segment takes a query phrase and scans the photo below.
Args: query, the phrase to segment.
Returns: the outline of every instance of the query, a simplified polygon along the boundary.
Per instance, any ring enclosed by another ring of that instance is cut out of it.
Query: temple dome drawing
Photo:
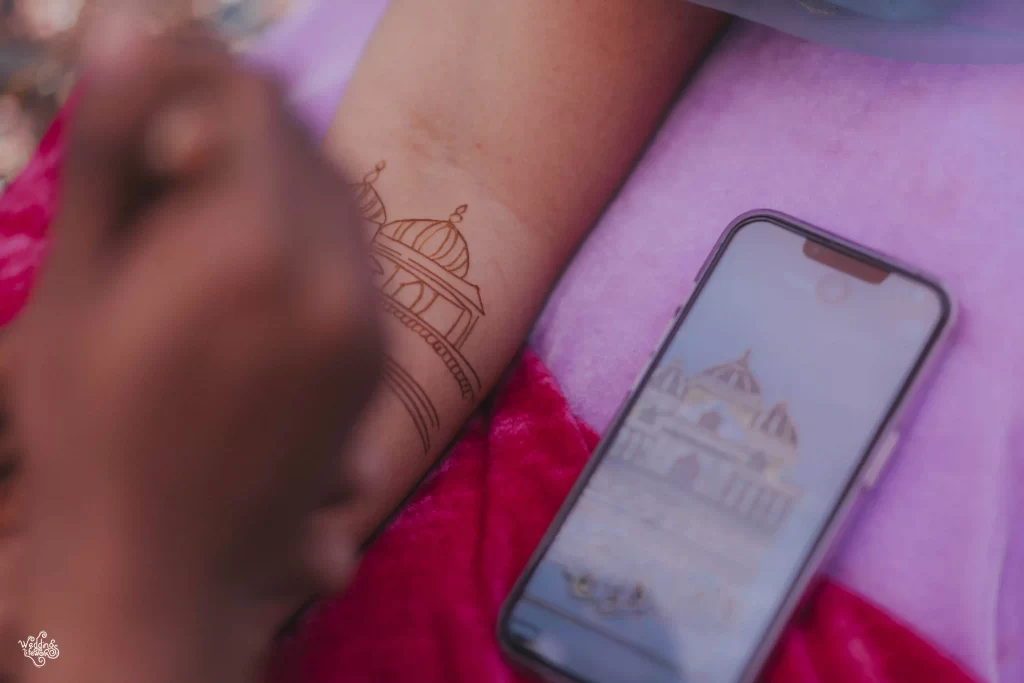
[[[470,272],[470,249],[459,227],[469,207],[461,204],[445,220],[416,218],[391,220],[376,184],[386,164],[381,162],[354,187],[358,208],[369,232],[375,284],[384,299],[383,311],[398,324],[402,334],[423,344],[432,351],[436,371],[446,372],[453,381],[452,387],[462,399],[473,399],[484,387],[462,349],[485,313],[479,287],[468,280]],[[417,382],[415,377],[392,361],[386,371],[388,383],[415,423],[425,451],[429,451],[439,424],[438,414],[431,398]]]
[[[749,403],[760,401],[761,393],[761,386],[751,371],[749,365],[750,353],[749,349],[741,358],[706,369],[697,376],[698,380],[710,389],[717,389],[724,394],[739,397]]]
[[[401,220],[386,224],[381,229],[380,234],[407,246],[426,257],[451,274],[463,279],[468,275],[470,262],[468,246],[464,237],[455,225],[462,220],[467,207],[463,204],[446,220]]]
[[[796,428],[791,419],[785,402],[780,401],[769,409],[758,414],[755,418],[753,428],[761,433],[772,437],[785,444],[794,448],[798,448],[798,440]]]
[[[784,476],[799,458],[798,431],[786,401],[766,402],[762,393],[762,387],[751,368],[749,350],[738,359],[715,365],[688,376],[679,358],[665,361],[652,373],[648,391],[642,392],[635,412],[630,417],[612,448],[613,457],[685,492],[706,505],[726,513],[761,539],[769,536],[781,527],[802,491]]]
[[[678,358],[673,360],[657,368],[652,375],[649,386],[654,390],[682,399],[687,387],[687,380],[683,364]]]
[[[378,226],[383,226],[387,221],[387,215],[385,206],[379,194],[374,186],[385,166],[384,162],[379,162],[373,171],[366,175],[362,182],[354,186],[357,206],[360,215],[366,220]]]

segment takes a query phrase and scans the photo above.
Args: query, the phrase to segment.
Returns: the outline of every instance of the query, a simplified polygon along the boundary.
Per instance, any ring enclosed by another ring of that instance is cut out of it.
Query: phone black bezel
[[[552,680],[574,683],[592,683],[537,657],[533,651],[519,647],[508,631],[508,622],[514,608],[522,598],[525,588],[578,500],[652,375],[736,234],[750,223],[768,222],[864,263],[911,279],[932,290],[940,301],[941,311],[931,335],[905,380],[891,402],[885,417],[843,488],[839,503],[831,510],[793,582],[787,589],[780,609],[760,637],[762,642],[771,635],[773,625],[783,616],[788,619],[796,602],[794,593],[803,589],[802,581],[833,530],[846,502],[855,494],[876,447],[893,426],[894,419],[906,405],[908,396],[922,375],[922,369],[932,357],[944,333],[951,325],[955,304],[948,291],[936,280],[882,255],[847,241],[831,233],[775,211],[755,211],[740,216],[725,231],[699,272],[692,292],[671,323],[671,328],[663,338],[601,439],[501,608],[497,626],[497,637],[502,650],[517,663]],[[761,649],[760,644],[745,664],[737,681],[747,679]],[[783,614],[786,605],[790,605],[788,613]]]

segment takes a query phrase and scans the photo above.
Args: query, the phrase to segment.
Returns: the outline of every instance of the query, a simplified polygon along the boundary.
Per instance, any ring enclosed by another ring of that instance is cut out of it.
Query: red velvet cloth
[[[368,553],[356,579],[346,593],[329,600],[306,619],[293,637],[283,642],[271,667],[272,683],[507,682],[531,680],[513,671],[501,658],[494,637],[498,609],[597,442],[596,435],[573,415],[551,376],[532,352],[526,352],[489,404],[468,427],[441,467],[424,485],[408,507]],[[774,683],[971,683],[971,676],[882,611],[838,585],[825,580],[814,593],[786,633],[762,681]],[[44,140],[40,154],[0,200],[0,324],[9,321],[22,306],[45,246],[45,235],[57,201],[56,181],[62,152],[63,120],[59,120]]]
[[[20,311],[28,296],[32,279],[43,256],[47,229],[56,211],[58,196],[58,179],[63,151],[64,130],[67,125],[64,116],[59,116],[44,137],[37,153],[21,175],[8,186],[0,199],[0,326],[5,325]]]
[[[276,683],[376,683],[414,681],[421,683],[487,682],[508,683],[533,680],[512,670],[501,658],[494,636],[498,610],[586,461],[598,437],[573,415],[550,374],[532,352],[527,351],[484,413],[472,422],[436,474],[424,485],[410,506],[372,547],[348,592],[327,602],[304,623],[295,637],[281,647],[272,678]],[[762,680],[766,683],[970,683],[971,677],[900,623],[837,584],[826,581],[819,586],[791,625]]]

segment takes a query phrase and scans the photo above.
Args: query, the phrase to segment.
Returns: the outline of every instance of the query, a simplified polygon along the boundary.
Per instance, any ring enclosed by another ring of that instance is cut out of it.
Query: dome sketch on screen
[[[749,352],[692,373],[678,356],[665,359],[655,370],[574,507],[547,558],[560,569],[571,599],[599,616],[638,614],[629,602],[621,603],[622,587],[642,585],[644,602],[655,601],[658,612],[682,616],[707,628],[729,628],[761,571],[761,564],[806,492],[787,477],[800,458],[800,433],[785,401],[766,401]],[[645,549],[640,555],[626,550],[640,545]]]
[[[750,366],[751,350],[741,357],[688,376],[680,359],[669,360],[654,371],[647,389],[642,395],[634,417],[629,418],[612,449],[611,457],[652,471],[760,536],[772,537],[782,525],[802,492],[782,476],[799,458],[799,435],[785,400],[767,404],[763,400],[761,386]]]

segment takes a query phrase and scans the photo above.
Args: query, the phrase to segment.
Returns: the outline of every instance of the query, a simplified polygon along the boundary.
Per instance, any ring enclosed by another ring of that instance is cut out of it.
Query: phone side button
[[[862,483],[867,488],[874,488],[897,446],[899,439],[899,432],[892,431],[885,435],[883,441],[872,456],[862,476]]]

